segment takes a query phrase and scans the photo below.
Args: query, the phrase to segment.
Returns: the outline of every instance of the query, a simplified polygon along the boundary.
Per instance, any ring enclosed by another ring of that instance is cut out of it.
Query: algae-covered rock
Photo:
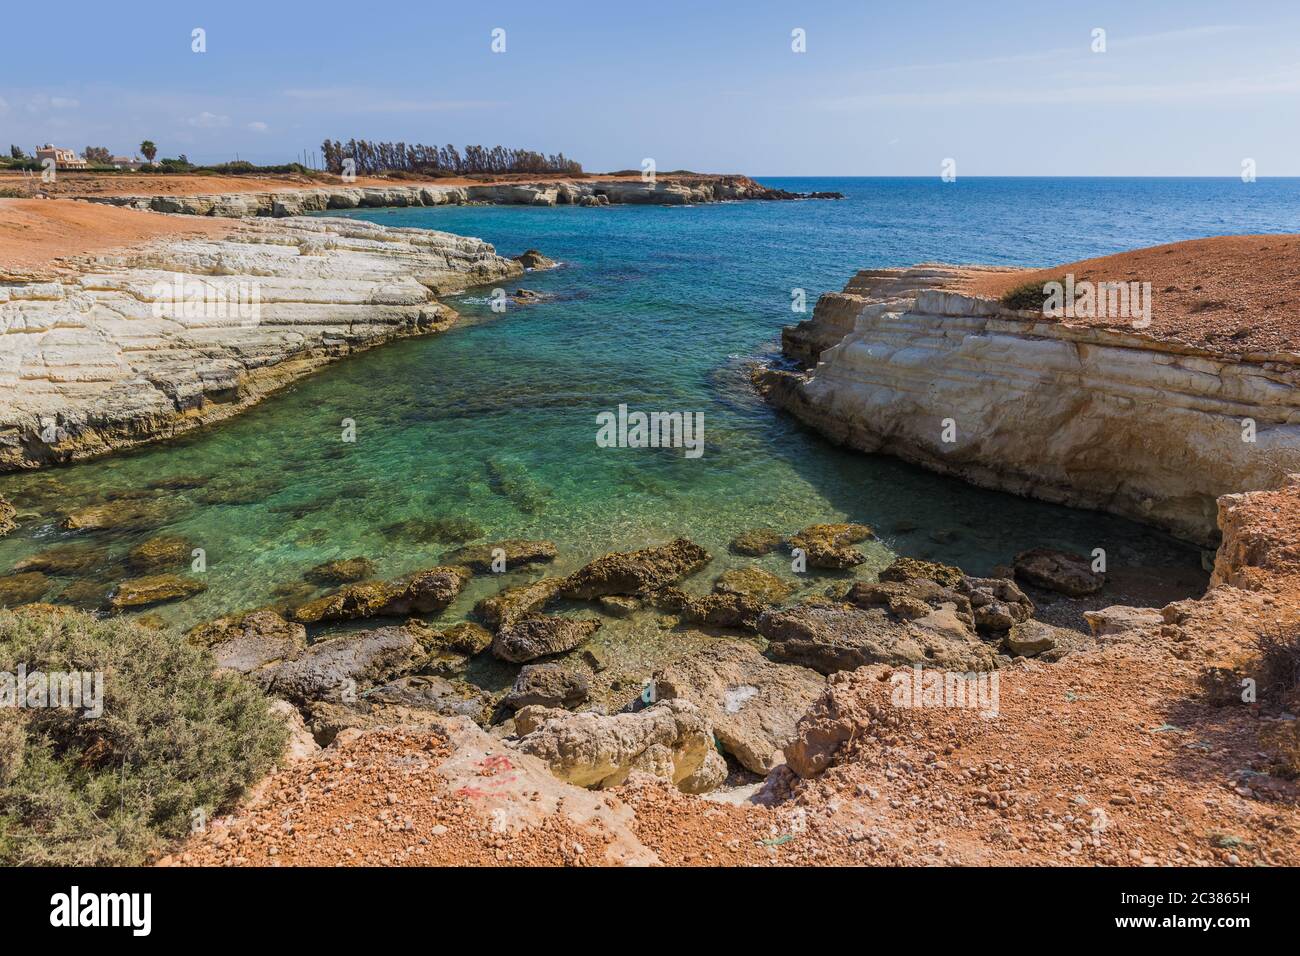
[[[711,555],[704,549],[685,538],[678,538],[668,544],[631,552],[615,552],[593,561],[565,579],[560,593],[566,597],[589,600],[608,595],[639,595],[665,587],[698,570],[711,560]]]
[[[790,537],[787,543],[791,549],[800,549],[806,555],[808,566],[834,570],[848,569],[864,562],[867,558],[861,552],[849,546],[874,536],[871,528],[865,525],[852,523],[829,523],[810,526]]]
[[[207,585],[196,579],[175,574],[158,574],[126,580],[120,583],[109,599],[110,606],[115,610],[141,607],[188,598],[207,589]]]

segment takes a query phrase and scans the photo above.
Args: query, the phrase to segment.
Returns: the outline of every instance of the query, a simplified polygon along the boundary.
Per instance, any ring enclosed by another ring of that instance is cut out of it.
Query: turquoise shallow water
[[[155,611],[178,625],[265,603],[307,569],[330,558],[367,555],[389,576],[435,563],[454,544],[427,530],[392,527],[410,519],[464,518],[478,525],[483,538],[546,537],[558,542],[561,571],[603,553],[687,535],[719,555],[711,572],[742,561],[726,555],[726,542],[739,531],[765,524],[787,532],[814,522],[852,518],[880,529],[866,574],[899,553],[936,558],[982,573],[1028,546],[1106,547],[1112,566],[1185,567],[1199,563],[1198,553],[1129,522],[974,489],[891,460],[838,449],[760,403],[748,387],[747,363],[774,350],[780,327],[802,317],[791,312],[791,288],[807,289],[809,310],[820,292],[840,288],[857,268],[938,260],[1040,265],[1207,234],[1296,230],[1300,219],[1300,184],[1295,181],[1161,180],[814,180],[764,180],[791,189],[838,189],[850,195],[844,202],[744,203],[682,208],[474,207],[361,211],[351,214],[388,225],[420,226],[484,237],[507,256],[535,246],[564,265],[511,283],[551,294],[548,300],[493,316],[482,289],[451,298],[467,322],[445,335],[389,345],[326,369],[233,421],[171,443],[66,469],[0,479],[0,492],[34,515],[0,545],[0,568],[58,542],[102,549],[78,576],[50,578],[48,598],[72,588],[83,602],[127,575],[120,558],[128,547],[158,532],[183,536],[207,552],[206,593]],[[598,449],[596,415],[624,403],[639,409],[704,413],[704,457],[687,460],[679,449]],[[59,513],[110,494],[147,494],[150,482],[188,476],[202,487],[162,492],[168,514],[161,524],[131,532],[71,535],[55,528]],[[455,617],[501,581],[479,580],[448,614]],[[340,441],[344,418],[356,421],[356,443]]]

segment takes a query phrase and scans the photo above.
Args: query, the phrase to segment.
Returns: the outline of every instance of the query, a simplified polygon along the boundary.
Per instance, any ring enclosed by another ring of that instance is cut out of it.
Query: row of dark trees
[[[336,174],[343,172],[345,159],[354,159],[356,174],[370,174],[391,171],[451,173],[455,174],[496,173],[549,173],[582,175],[582,164],[568,159],[561,153],[549,155],[529,150],[501,147],[465,146],[463,153],[450,144],[442,147],[402,143],[373,143],[369,141],[352,139],[345,144],[338,141],[324,140],[322,150],[326,170]]]

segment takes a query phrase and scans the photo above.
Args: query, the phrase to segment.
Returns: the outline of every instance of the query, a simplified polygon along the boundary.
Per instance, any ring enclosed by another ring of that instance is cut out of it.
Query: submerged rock
[[[506,742],[519,751],[542,759],[559,780],[587,788],[606,788],[623,784],[634,771],[669,781],[686,793],[702,793],[716,788],[726,777],[726,764],[715,748],[712,728],[696,706],[686,701],[668,700],[637,712],[608,715],[577,713],[535,706],[522,708],[515,717],[519,738]]]
[[[83,578],[79,578],[68,583],[58,594],[56,600],[60,603],[69,604],[86,609],[101,609],[107,602],[107,598],[114,586],[112,582]]]
[[[15,572],[38,571],[62,576],[84,575],[109,561],[108,549],[102,545],[72,544],[63,544],[55,546],[19,561],[13,568]]]
[[[524,663],[541,657],[565,652],[579,646],[593,635],[601,626],[601,622],[595,619],[583,620],[561,617],[536,616],[513,622],[502,627],[498,632],[491,646],[492,653],[499,659],[513,663]]]
[[[711,560],[711,555],[704,549],[685,538],[678,538],[668,544],[631,552],[615,552],[593,561],[565,579],[560,594],[565,597],[590,600],[607,595],[640,595],[665,587],[698,570]]]
[[[628,618],[641,608],[642,604],[641,600],[633,597],[616,595],[607,595],[598,599],[599,610],[603,613],[616,618]]]
[[[13,607],[34,602],[40,599],[49,588],[51,583],[44,573],[37,571],[28,571],[19,573],[0,576],[0,607]]]
[[[306,581],[319,585],[336,585],[359,582],[373,576],[375,569],[373,563],[367,558],[359,556],[348,559],[333,560],[313,567],[303,576]]]
[[[70,513],[61,522],[60,527],[66,531],[136,530],[153,527],[163,523],[175,509],[159,499],[119,498],[113,500],[84,507]]]
[[[183,565],[190,560],[193,547],[192,542],[182,537],[165,535],[153,537],[132,548],[127,554],[127,562],[133,569],[141,571],[158,571]]]
[[[784,539],[780,533],[770,528],[760,528],[743,532],[735,537],[730,543],[729,548],[733,553],[748,556],[762,556],[773,552],[780,548]]]
[[[861,552],[848,546],[875,536],[872,529],[866,525],[850,523],[833,523],[809,526],[791,537],[787,543],[790,548],[802,550],[806,556],[808,565],[812,567],[836,570],[851,568],[864,562],[867,558]]]
[[[209,648],[219,668],[249,674],[271,665],[295,658],[307,648],[306,630],[302,625],[289,622],[272,610],[257,610],[245,614],[220,618],[191,629],[186,636],[191,643]]]
[[[194,579],[175,574],[158,574],[123,581],[110,596],[109,601],[111,607],[116,610],[139,607],[188,598],[207,589],[207,585]]]
[[[759,632],[770,640],[769,653],[776,659],[806,666],[826,675],[875,663],[924,665],[962,671],[985,671],[994,669],[997,660],[991,648],[980,641],[953,608],[940,609],[915,620],[898,620],[882,607],[864,608],[841,604],[806,604],[765,613],[759,623]]]
[[[590,691],[590,682],[584,674],[567,670],[556,664],[525,665],[518,675],[512,688],[502,701],[503,706],[515,710],[534,705],[555,708],[570,708],[587,701]]]
[[[11,533],[17,526],[16,518],[18,513],[16,508],[4,498],[0,496],[0,537],[4,537]]]
[[[494,564],[499,557],[504,561],[503,570],[511,570],[534,563],[552,561],[558,553],[554,543],[547,540],[510,539],[455,550],[444,555],[442,559],[451,564],[464,565],[478,572],[496,571]]]
[[[482,536],[484,532],[481,526],[466,518],[450,516],[427,519],[414,518],[392,523],[383,527],[381,532],[387,537],[422,542],[430,541],[450,543],[461,543],[473,540]]]
[[[494,493],[506,498],[520,511],[526,514],[534,514],[544,509],[550,493],[532,478],[523,464],[511,459],[495,459],[486,462],[489,484]]]
[[[774,663],[749,644],[722,640],[711,647],[677,661],[654,673],[654,689],[660,700],[683,699],[696,704],[711,726],[723,749],[753,773],[765,774],[784,761],[783,749],[793,738],[798,720],[823,691],[826,679],[811,669]]]
[[[1105,576],[1092,570],[1090,561],[1082,556],[1052,549],[1039,548],[1017,554],[1014,563],[1016,578],[1032,585],[1074,597],[1085,596],[1096,592],[1102,588],[1105,582]]]

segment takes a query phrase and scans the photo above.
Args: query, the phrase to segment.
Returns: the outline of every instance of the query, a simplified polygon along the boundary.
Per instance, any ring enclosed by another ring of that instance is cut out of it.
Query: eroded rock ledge
[[[157,195],[86,197],[89,201],[152,211],[223,217],[294,216],[333,209],[481,204],[518,204],[542,206],[632,204],[677,205],[751,199],[837,198],[838,194],[796,194],[768,188],[742,175],[683,179],[661,178],[652,183],[622,180],[590,180],[450,186],[431,184],[382,186],[326,186],[310,189],[183,196]]]
[[[1146,337],[1139,331],[1071,325],[1003,307],[998,301],[961,292],[989,271],[925,265],[920,268],[861,272],[843,292],[822,296],[811,320],[786,331],[783,344],[787,358],[804,369],[762,369],[755,380],[770,400],[834,440],[864,451],[887,453],[979,485],[1064,504],[1107,511],[1156,525],[1204,546],[1217,541],[1215,500],[1222,494],[1275,487],[1300,464],[1300,353],[1232,354]]]
[[[342,219],[296,218],[273,222],[250,220],[236,225],[226,237],[157,241],[126,253],[70,261],[66,275],[54,281],[0,285],[0,471],[77,460],[177,434],[233,415],[291,381],[344,356],[396,338],[445,330],[458,319],[454,310],[436,300],[439,295],[524,273],[520,263],[501,257],[484,241],[428,230],[390,228]]]

